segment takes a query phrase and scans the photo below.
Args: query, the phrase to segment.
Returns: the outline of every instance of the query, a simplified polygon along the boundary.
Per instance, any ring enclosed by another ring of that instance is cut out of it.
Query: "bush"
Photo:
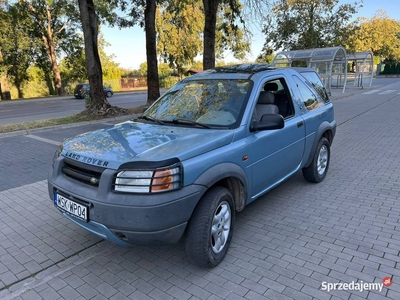
[[[390,62],[392,63],[386,63],[381,65],[384,65],[383,72],[382,70],[381,74],[400,74],[400,63]]]
[[[171,87],[179,81],[179,77],[175,76],[169,76],[165,77],[160,77],[160,88],[169,88]]]

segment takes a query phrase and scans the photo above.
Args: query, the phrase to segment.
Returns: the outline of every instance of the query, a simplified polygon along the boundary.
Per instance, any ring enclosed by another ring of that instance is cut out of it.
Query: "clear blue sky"
[[[146,62],[145,47],[145,37],[143,29],[139,27],[119,30],[118,28],[107,28],[103,26],[102,30],[105,40],[112,45],[106,48],[106,53],[115,55],[114,61],[118,63],[122,67],[132,69],[138,69],[141,63]],[[400,0],[364,0],[363,6],[355,17],[362,17],[371,18],[380,9],[384,10],[390,18],[398,20],[400,19]],[[247,58],[251,61],[257,57],[261,50],[264,42],[262,33],[258,31],[253,33],[254,35],[252,43],[251,52]],[[354,3],[354,0],[340,0],[339,4],[350,3]],[[229,54],[224,60],[228,63],[234,60]]]

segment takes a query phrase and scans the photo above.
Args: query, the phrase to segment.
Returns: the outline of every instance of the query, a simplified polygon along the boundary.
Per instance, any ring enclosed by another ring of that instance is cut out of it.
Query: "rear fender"
[[[331,145],[332,145],[333,139],[335,135],[336,129],[336,120],[331,123],[327,122],[323,122],[318,129],[315,134],[315,138],[312,146],[306,161],[303,167],[308,167],[312,162],[317,146],[319,142],[322,137],[326,137]]]

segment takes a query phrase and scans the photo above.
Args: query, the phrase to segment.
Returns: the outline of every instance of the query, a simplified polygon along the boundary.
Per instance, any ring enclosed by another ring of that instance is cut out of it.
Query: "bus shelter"
[[[275,57],[272,63],[275,67],[282,67],[305,66],[316,69],[322,80],[328,93],[331,94],[331,90],[332,86],[337,87],[343,87],[343,93],[345,90],[347,79],[347,59],[346,50],[342,47],[329,47],[325,48],[320,48],[279,52]]]
[[[354,77],[354,86],[363,88],[365,86],[371,86],[372,84],[374,70],[373,69],[373,54],[370,50],[366,52],[361,52],[349,53],[347,54],[348,60],[350,66],[350,70],[348,77]]]

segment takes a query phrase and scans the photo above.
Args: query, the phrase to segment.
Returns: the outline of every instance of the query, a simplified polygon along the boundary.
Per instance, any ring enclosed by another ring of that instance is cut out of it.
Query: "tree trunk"
[[[0,88],[1,94],[1,100],[11,100],[11,95],[9,86],[8,81],[7,75],[5,74],[3,74],[0,79],[0,83],[1,89]]]
[[[56,55],[55,44],[53,34],[53,30],[51,27],[52,23],[51,16],[51,12],[49,7],[47,5],[47,26],[45,34],[44,33],[42,37],[51,66],[52,72],[53,72],[54,82],[57,92],[57,93],[60,97],[63,93],[62,83],[61,76],[57,61]]]
[[[218,6],[220,2],[219,0],[203,0],[204,11],[205,17],[204,31],[203,52],[203,70],[211,69],[215,67],[215,46],[216,32],[217,12]]]
[[[84,36],[85,45],[86,67],[89,78],[90,90],[90,100],[86,110],[92,113],[99,113],[104,115],[108,113],[108,109],[111,107],[104,94],[103,89],[102,70],[100,58],[98,51],[98,22],[93,1],[94,0],[78,0],[79,4],[80,14]]]
[[[8,83],[7,74],[4,70],[0,70],[0,100],[11,100],[11,96],[9,87]],[[0,62],[4,61],[3,60],[3,58],[1,50],[0,51]]]
[[[46,47],[46,51],[50,61],[51,67],[53,74],[54,83],[57,91],[58,96],[62,95],[63,90],[62,89],[62,85],[61,76],[58,65],[55,52],[55,46],[52,37],[49,37],[43,36],[43,40]]]
[[[44,69],[44,73],[46,85],[49,91],[50,96],[55,94],[54,83],[54,79],[53,81],[50,75],[50,72],[46,72]]]
[[[17,89],[18,93],[18,97],[19,99],[23,99],[24,97],[24,96],[22,88],[22,84],[18,79],[17,77],[14,82],[15,85]]]
[[[145,22],[146,44],[146,53],[148,70],[147,71],[147,75],[148,95],[147,104],[150,105],[157,99],[160,97],[159,85],[158,64],[157,58],[156,37],[155,21],[156,7],[156,0],[146,0],[145,15]]]

